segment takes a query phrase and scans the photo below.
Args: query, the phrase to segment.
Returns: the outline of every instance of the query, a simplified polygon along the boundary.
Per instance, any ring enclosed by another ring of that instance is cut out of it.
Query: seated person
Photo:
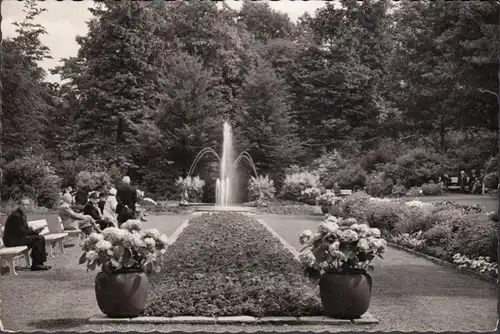
[[[47,261],[45,238],[39,234],[43,228],[33,230],[28,226],[26,214],[25,212],[29,205],[30,201],[29,199],[22,199],[20,202],[20,207],[11,213],[6,220],[4,233],[3,237],[3,241],[6,247],[27,246],[31,251],[31,255],[32,261],[31,270],[35,271],[40,270],[47,270],[51,267],[43,264]]]
[[[96,224],[94,219],[90,216],[77,213],[73,210],[68,202],[63,198],[61,205],[59,207],[59,214],[64,230],[75,230],[80,229],[86,236],[93,232],[97,232],[100,233],[100,228]]]
[[[104,213],[104,209],[106,201],[107,196],[106,195],[104,192],[100,192],[99,195],[99,200],[97,205],[98,207],[101,211],[101,213]]]
[[[109,227],[113,226],[113,224],[104,219],[102,213],[97,204],[98,200],[98,198],[97,193],[94,192],[90,194],[89,199],[83,210],[83,214],[86,215],[91,216],[96,222],[99,226],[101,230],[106,228]]]

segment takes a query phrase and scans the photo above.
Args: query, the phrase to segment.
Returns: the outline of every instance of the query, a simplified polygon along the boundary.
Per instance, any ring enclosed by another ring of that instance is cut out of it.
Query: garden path
[[[374,263],[372,300],[369,312],[382,323],[373,327],[374,330],[423,331],[442,331],[446,330],[469,331],[485,331],[495,329],[497,317],[497,290],[495,285],[460,273],[453,269],[440,266],[423,258],[389,247],[384,255],[384,260],[376,259]],[[322,218],[321,216],[301,216],[262,215],[261,218],[290,244],[300,250],[301,246],[298,240],[301,230],[308,229],[315,231]]]

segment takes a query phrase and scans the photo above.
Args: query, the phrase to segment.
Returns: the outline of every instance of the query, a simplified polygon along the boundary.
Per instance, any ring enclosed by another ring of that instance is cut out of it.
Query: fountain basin
[[[195,211],[209,212],[249,212],[257,210],[255,209],[257,208],[246,206],[219,206],[215,205],[217,206],[197,206],[195,207]]]

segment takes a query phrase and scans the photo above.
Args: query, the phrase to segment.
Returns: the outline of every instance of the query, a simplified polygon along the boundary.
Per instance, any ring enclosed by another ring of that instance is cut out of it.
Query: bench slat
[[[27,246],[18,246],[16,247],[6,247],[0,248],[0,256],[5,255],[9,255],[20,254],[28,249]]]

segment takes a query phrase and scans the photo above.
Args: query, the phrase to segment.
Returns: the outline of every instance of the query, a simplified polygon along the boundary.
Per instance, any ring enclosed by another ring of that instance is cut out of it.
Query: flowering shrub
[[[111,186],[111,179],[106,172],[94,172],[82,171],[77,174],[76,179],[76,187],[86,191],[90,191],[108,188]]]
[[[311,279],[316,280],[320,278],[322,274],[330,272],[342,272],[359,271],[363,272],[371,269],[370,262],[377,256],[382,257],[381,254],[385,251],[386,245],[386,241],[382,239],[380,230],[372,228],[365,224],[358,224],[356,220],[352,218],[345,219],[329,216],[319,225],[316,235],[311,230],[306,230],[301,233],[299,240],[301,244],[306,245],[302,250],[300,254],[300,260],[306,275]]]
[[[248,196],[250,201],[259,200],[271,200],[274,198],[276,190],[274,186],[274,182],[267,174],[264,178],[261,174],[257,177],[251,177],[248,187]]]
[[[367,176],[365,190],[369,195],[379,197],[383,197],[391,194],[393,187],[393,183],[392,179],[387,178],[384,172],[372,172]]]
[[[459,265],[459,268],[465,268],[470,269],[483,274],[496,278],[498,277],[498,264],[490,259],[492,258],[481,256],[475,259],[466,256],[458,253],[453,256],[453,263]]]
[[[336,203],[340,198],[335,195],[334,191],[330,190],[326,190],[323,194],[319,195],[316,199],[319,205],[326,206],[330,206]]]
[[[160,273],[151,277],[149,295],[144,315],[169,317],[186,315],[207,316],[233,316],[244,315],[257,317],[268,316],[314,316],[322,314],[321,302],[316,287],[300,274],[300,265],[293,257],[269,231],[252,217],[234,213],[214,213],[193,218],[174,244],[170,246]]]
[[[320,185],[319,176],[306,171],[296,172],[291,174],[287,174],[284,182],[282,191],[282,195],[284,199],[297,201],[303,198],[302,192],[309,188],[318,188]],[[315,198],[315,196],[311,198]]]
[[[305,201],[314,199],[315,200],[321,194],[321,190],[319,188],[315,187],[309,187],[302,191],[301,190],[301,194],[299,198],[300,201]]]
[[[156,262],[157,253],[165,254],[168,240],[166,236],[161,234],[155,229],[141,231],[141,222],[136,220],[130,220],[122,224],[121,228],[111,227],[104,229],[101,234],[93,233],[85,240],[83,248],[84,252],[80,258],[79,264],[87,263],[87,270],[94,270],[101,265],[103,271],[109,273],[124,270],[141,270],[147,266]]]
[[[422,231],[421,231],[411,234],[405,233],[398,236],[396,236],[392,238],[392,242],[393,242],[407,248],[418,250],[423,249],[426,245],[426,241],[422,236]]]
[[[191,202],[200,202],[203,196],[203,188],[205,185],[205,181],[198,176],[193,177],[189,176],[185,178],[179,177],[176,181],[175,185],[181,195],[184,190],[187,191],[188,198],[187,200]]]

